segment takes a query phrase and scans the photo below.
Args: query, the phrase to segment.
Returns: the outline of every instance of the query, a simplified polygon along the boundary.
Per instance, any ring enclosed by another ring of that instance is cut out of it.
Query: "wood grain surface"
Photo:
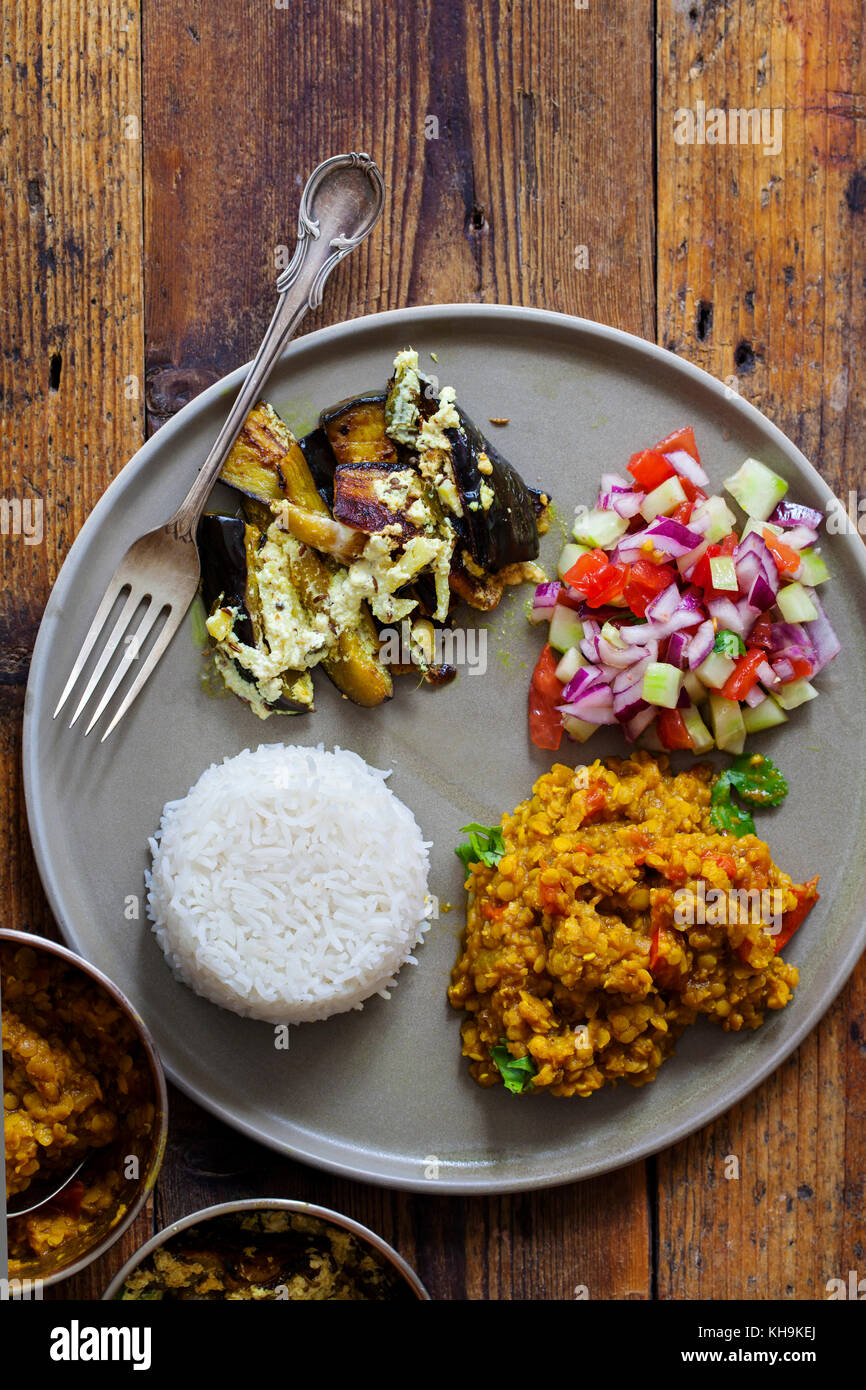
[[[586,8],[559,0],[227,0],[218,7],[201,0],[55,0],[49,8],[24,0],[4,13],[0,143],[3,495],[43,499],[44,543],[4,535],[0,629],[0,807],[9,848],[0,865],[7,924],[55,935],[32,862],[20,785],[20,722],[27,667],[42,608],[63,556],[100,492],[142,440],[212,381],[251,356],[272,310],[274,277],[293,239],[299,189],[315,163],[341,149],[366,148],[382,167],[390,196],[381,230],[339,270],[307,328],[388,308],[438,301],[511,301],[585,315],[658,341],[730,382],[789,433],[839,492],[862,485],[863,381],[854,347],[862,340],[864,307],[863,17],[855,0],[816,5],[676,0],[589,0]],[[59,1297],[96,1297],[134,1246],[168,1221],[212,1202],[253,1194],[301,1196],[355,1216],[395,1243],[437,1298],[506,1299],[610,1298],[812,1298],[863,1258],[866,981],[862,967],[826,1019],[779,1072],[717,1123],[653,1160],[591,1182],[526,1196],[461,1199],[400,1194],[340,1180],[278,1157],[229,1130],[173,1091],[169,1151],[153,1204],[111,1255],[54,1292]],[[676,143],[677,111],[705,106],[781,109],[782,148]]]

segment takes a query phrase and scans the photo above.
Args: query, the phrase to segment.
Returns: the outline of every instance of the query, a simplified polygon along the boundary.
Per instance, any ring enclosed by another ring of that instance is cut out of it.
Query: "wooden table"
[[[783,427],[841,495],[864,484],[864,372],[856,356],[866,313],[864,15],[860,0],[655,0],[222,0],[19,0],[2,15],[2,460],[4,497],[43,499],[46,531],[41,546],[5,536],[0,627],[1,818],[9,839],[0,877],[5,924],[55,935],[29,847],[19,768],[21,717],[29,657],[47,595],[68,547],[103,489],[145,437],[207,384],[251,356],[272,309],[277,247],[292,242],[299,187],[316,162],[342,149],[365,148],[380,162],[390,194],[382,230],[336,274],[310,327],[397,306],[440,301],[510,301],[580,314],[655,340],[727,381]],[[309,1197],[362,1219],[400,1247],[437,1298],[570,1298],[579,1284],[595,1299],[823,1298],[827,1279],[865,1266],[866,972],[862,965],[819,1027],[775,1075],[720,1120],[657,1158],[596,1181],[525,1196],[465,1200],[394,1194],[308,1170],[238,1137],[175,1092],[169,1152],[154,1204],[112,1254],[58,1293],[94,1297],[134,1246],[172,1218],[226,1197],[262,1193]],[[769,114],[764,144],[680,143],[699,107],[780,111],[780,151]],[[739,1158],[739,1180],[725,1180],[726,1155]]]

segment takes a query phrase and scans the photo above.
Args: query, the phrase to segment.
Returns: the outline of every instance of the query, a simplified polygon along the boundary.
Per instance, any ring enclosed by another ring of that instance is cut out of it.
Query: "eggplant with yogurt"
[[[455,404],[451,388],[440,391],[418,369],[416,352],[398,353],[388,387],[343,400],[321,413],[318,427],[298,442],[271,406],[260,401],[249,415],[224,467],[220,480],[240,494],[238,516],[204,516],[199,533],[207,625],[225,683],[261,715],[313,709],[311,670],[319,664],[345,697],[370,708],[392,695],[392,673],[415,668],[430,685],[453,678],[454,670],[435,658],[435,630],[450,625],[458,598],[484,610],[496,606],[506,585],[541,576],[534,564],[548,498],[531,490]],[[408,632],[410,661],[383,659],[381,626]]]

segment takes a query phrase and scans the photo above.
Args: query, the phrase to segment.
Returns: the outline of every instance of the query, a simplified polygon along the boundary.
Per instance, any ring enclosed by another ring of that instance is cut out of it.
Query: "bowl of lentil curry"
[[[269,1198],[240,1200],[213,1206],[176,1221],[145,1244],[117,1274],[103,1295],[104,1300],[137,1301],[402,1301],[429,1300],[429,1295],[414,1271],[392,1247],[368,1228],[336,1212],[297,1200]]]
[[[629,759],[611,758],[577,769],[557,763],[536,782],[531,796],[502,818],[503,853],[496,864],[469,863],[467,923],[448,994],[453,1008],[465,1011],[461,1047],[478,1085],[583,1097],[621,1080],[640,1087],[654,1080],[685,1029],[702,1015],[731,1033],[760,1027],[769,1011],[783,1009],[791,999],[799,972],[778,953],[817,897],[816,879],[799,885],[773,863],[768,846],[755,835],[720,834],[711,821],[711,789],[716,770],[704,763],[674,774],[667,758],[636,751]]]
[[[4,929],[0,931],[5,1143],[7,1200],[26,1195],[29,1186],[61,1178],[84,1159],[80,1173],[48,1204],[8,1220],[9,1276],[52,1284],[75,1273],[103,1253],[131,1224],[155,1183],[164,1152],[167,1127],[167,1094],[162,1066],[149,1033],[127,999],[106,976],[59,944],[37,936]]]

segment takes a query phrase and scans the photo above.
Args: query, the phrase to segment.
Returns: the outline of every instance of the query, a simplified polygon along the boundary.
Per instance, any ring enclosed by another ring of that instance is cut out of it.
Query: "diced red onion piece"
[[[744,697],[745,702],[749,707],[754,708],[763,703],[767,697],[765,693],[758,684],[754,684]]]
[[[818,538],[818,533],[816,529],[803,525],[786,530],[783,543],[798,551],[814,544]]]
[[[648,621],[655,622],[667,622],[680,607],[681,594],[677,582],[672,582],[667,588],[660,593],[647,604],[645,615]]]
[[[786,500],[782,500],[777,506],[770,518],[771,523],[785,528],[803,525],[816,530],[820,529],[823,519],[822,513],[817,510],[796,502]]]
[[[685,450],[674,450],[663,455],[677,473],[685,477],[696,486],[703,488],[709,481],[708,476],[700,465]]]
[[[624,493],[618,493],[611,494],[611,507],[618,515],[625,519],[631,519],[638,514],[646,496],[643,492],[630,492]]]
[[[530,616],[530,623],[538,624],[549,619],[557,602],[562,586],[559,581],[540,583],[536,588]]]
[[[742,600],[736,603],[726,598],[714,598],[709,600],[707,606],[712,618],[716,619],[718,627],[732,631],[744,639],[759,615],[757,611],[749,606],[748,601]]]
[[[697,629],[690,641],[688,652],[688,662],[690,670],[694,670],[713,652],[715,641],[715,630],[711,619],[706,619]]]
[[[592,689],[604,687],[604,683],[598,671],[593,667],[581,667],[563,689],[562,694],[564,702],[569,703]]]
[[[677,631],[670,637],[666,657],[668,663],[681,669],[686,669],[689,646],[694,639],[683,631]]]
[[[634,665],[643,655],[642,649],[635,645],[629,645],[624,648],[617,647],[605,638],[600,636],[597,640],[598,646],[598,655],[601,661],[620,670]]]
[[[806,623],[806,632],[815,654],[815,661],[813,665],[813,674],[820,672],[841,651],[841,643],[827,616],[826,612],[814,588],[807,586],[803,586],[818,611],[818,617]]]
[[[763,573],[758,573],[748,593],[747,603],[749,607],[757,612],[766,612],[774,605],[776,598],[776,592],[767,581]]]
[[[626,739],[633,743],[655,718],[658,710],[651,705],[637,713],[625,724],[623,729]]]
[[[766,689],[771,690],[777,689],[780,683],[779,680],[768,661],[764,661],[757,669],[757,676],[761,683]]]

